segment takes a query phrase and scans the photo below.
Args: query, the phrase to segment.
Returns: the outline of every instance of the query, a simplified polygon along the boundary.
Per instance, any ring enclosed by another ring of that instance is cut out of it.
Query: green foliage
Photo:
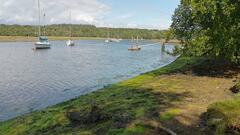
[[[169,42],[168,41],[175,38],[174,35],[175,37],[173,29],[171,28],[165,32],[165,42]]]
[[[195,25],[192,16],[192,11],[190,7],[185,5],[179,5],[179,6],[175,11],[174,15],[172,16],[172,20],[173,22],[171,26],[171,27],[176,35],[177,39],[178,39],[183,42],[189,42],[192,38],[193,34],[195,30]]]
[[[98,28],[92,25],[72,25],[72,36],[75,37],[102,37],[107,39],[108,35],[113,38],[124,38],[131,39],[133,35],[134,37],[139,36],[139,38],[150,39],[163,39],[166,31],[153,30],[141,29],[137,29],[117,28]],[[25,25],[27,26],[19,25],[6,25],[2,24],[1,26],[0,24],[0,36],[37,36],[38,28],[34,26]],[[44,34],[48,36],[65,36],[63,37],[69,36],[69,25],[67,24],[58,24],[54,25],[50,25],[43,27],[42,28],[42,34]]]
[[[173,22],[172,27],[177,37],[185,42],[184,49],[184,53],[199,56],[204,56],[220,57],[228,59],[235,62],[240,62],[240,38],[239,40],[240,34],[240,1],[238,0],[220,0],[216,1],[208,0],[199,1],[195,0],[182,0],[181,5],[177,8],[173,17]]]

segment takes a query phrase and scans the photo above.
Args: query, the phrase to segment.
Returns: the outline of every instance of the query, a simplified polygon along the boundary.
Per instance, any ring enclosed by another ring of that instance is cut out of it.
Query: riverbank
[[[21,36],[0,36],[0,42],[33,42],[37,41],[37,37],[33,37]],[[94,37],[72,37],[73,40],[103,40],[106,38]],[[59,41],[63,40],[67,40],[65,41],[69,40],[69,37],[64,37],[54,36],[50,36],[48,37],[50,41],[61,40]],[[168,43],[173,44],[180,44],[180,41],[176,40],[169,40]],[[162,40],[156,39],[151,39],[157,42],[164,43],[165,43],[165,39],[160,39]]]
[[[0,36],[0,42],[33,42],[37,41],[37,37],[33,37],[21,36]],[[88,40],[99,39],[103,39],[105,38],[91,37],[72,37],[73,40]],[[50,41],[59,40],[69,40],[69,37],[60,37],[54,36],[50,36],[48,37]]]
[[[167,134],[166,132],[172,131],[178,134],[192,134],[197,135],[206,134],[206,129],[202,123],[202,116],[207,111],[208,106],[216,102],[233,98],[235,95],[229,90],[235,83],[236,78],[239,76],[239,67],[220,61],[216,61],[206,58],[199,58],[180,57],[176,61],[165,67],[159,69],[113,85],[104,88],[100,90],[80,97],[76,99],[47,108],[41,111],[34,112],[5,122],[0,123],[0,135],[31,134],[82,134],[86,135],[97,134],[109,134],[113,135],[118,134],[157,134]]]

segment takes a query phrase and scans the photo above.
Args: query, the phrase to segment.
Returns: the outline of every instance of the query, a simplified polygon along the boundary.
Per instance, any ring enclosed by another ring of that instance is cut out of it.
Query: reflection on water
[[[31,111],[36,110],[68,100],[110,84],[129,78],[154,69],[158,68],[171,62],[176,58],[165,53],[161,52],[161,46],[158,45],[143,47],[141,52],[129,52],[128,48],[131,42],[126,40],[118,43],[105,44],[103,40],[84,40],[82,41],[76,41],[76,46],[72,47],[65,46],[65,41],[54,41],[51,49],[32,51],[32,43],[21,42],[11,43],[0,43],[0,120],[2,121]],[[141,44],[146,44],[153,43],[153,41],[141,41]],[[168,44],[165,49],[171,50],[173,46]]]

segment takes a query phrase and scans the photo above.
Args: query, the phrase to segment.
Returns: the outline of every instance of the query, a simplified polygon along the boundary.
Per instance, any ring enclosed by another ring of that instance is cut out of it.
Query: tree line
[[[172,17],[172,23],[170,31],[173,31],[175,37],[181,41],[183,45],[181,48],[176,48],[175,52],[193,56],[208,56],[218,58],[227,59],[240,64],[240,1],[238,0],[185,0],[181,0],[181,3],[177,9]]]
[[[109,37],[113,38],[117,38],[132,39],[130,38],[139,36],[139,38],[150,39],[161,39],[165,38],[165,36],[166,30],[155,30],[141,29],[121,28],[109,28],[97,27],[93,25],[79,25],[75,24],[77,25],[71,25],[72,32],[72,36],[75,37],[100,37],[105,38]],[[38,34],[38,30],[37,26],[25,25],[7,25],[3,24],[1,25],[0,26],[0,36],[37,36]],[[67,36],[71,35],[69,33],[70,25],[66,24],[55,24],[53,25],[42,26],[41,28],[42,34],[46,35],[47,36]]]

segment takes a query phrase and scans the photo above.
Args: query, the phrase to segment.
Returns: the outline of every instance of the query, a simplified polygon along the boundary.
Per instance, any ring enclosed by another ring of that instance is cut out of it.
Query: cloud
[[[81,23],[88,24],[94,24],[98,22],[98,17],[103,15],[107,13],[109,11],[110,7],[109,7],[103,3],[102,3],[97,0],[50,0],[52,1],[46,0],[40,0],[41,4],[41,12],[46,14],[45,21],[45,23],[51,24],[56,23],[68,23],[69,21],[69,13],[71,9],[72,17],[72,22],[77,24]],[[37,4],[37,0],[0,0],[0,23],[9,24],[36,24],[38,19]]]
[[[167,29],[171,23],[170,18],[163,13],[159,15],[159,18],[151,14],[143,15],[144,11],[136,13],[137,9],[125,10],[125,8],[123,12],[118,12],[123,10],[119,8],[110,7],[104,3],[100,2],[102,0],[40,0],[41,4],[42,19],[42,23],[47,24],[56,24],[69,23],[69,13],[71,10],[72,18],[72,23],[77,24],[91,24],[95,25],[99,27],[107,27],[136,28],[159,29]],[[37,0],[0,0],[0,24],[21,24],[34,25],[38,24],[38,17]],[[43,16],[44,12],[47,15],[43,21]],[[153,20],[156,18],[162,20]],[[138,18],[145,18],[141,20]]]
[[[124,14],[116,17],[116,19],[122,20],[120,19],[126,19],[130,18],[134,16],[134,14],[130,13],[126,13],[128,14]]]

